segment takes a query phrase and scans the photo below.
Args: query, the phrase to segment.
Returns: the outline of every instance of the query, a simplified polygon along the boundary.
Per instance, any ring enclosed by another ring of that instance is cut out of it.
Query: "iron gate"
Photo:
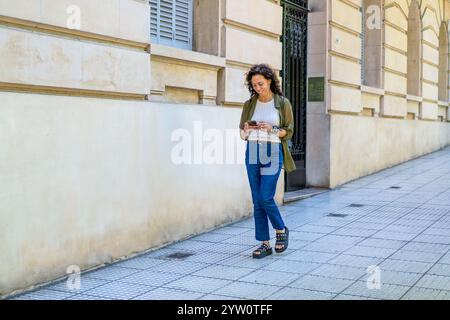
[[[307,32],[308,0],[282,0],[283,14],[283,33],[282,37],[283,49],[283,67],[281,75],[283,84],[283,91],[285,95],[291,102],[293,108],[294,120],[294,134],[291,141],[290,148],[293,157],[298,169],[286,175],[286,191],[291,191],[300,189],[305,187],[306,181],[305,163],[306,141],[306,106],[307,74]]]

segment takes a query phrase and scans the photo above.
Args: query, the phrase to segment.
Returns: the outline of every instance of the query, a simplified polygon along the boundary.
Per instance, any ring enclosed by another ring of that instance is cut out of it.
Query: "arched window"
[[[362,32],[361,36],[362,44],[361,72],[362,74],[361,78],[362,85],[379,88],[382,88],[382,74],[383,30],[383,19],[382,15],[383,13],[382,0],[364,0],[362,8]]]
[[[412,0],[411,4],[409,8],[408,25],[407,37],[408,37],[407,66],[407,93],[411,95],[421,96],[422,86],[422,27],[420,9],[417,0]]]
[[[449,76],[448,72],[449,68],[449,52],[448,29],[447,25],[444,21],[441,25],[439,39],[439,100],[447,102],[449,99],[448,86],[449,80]]]

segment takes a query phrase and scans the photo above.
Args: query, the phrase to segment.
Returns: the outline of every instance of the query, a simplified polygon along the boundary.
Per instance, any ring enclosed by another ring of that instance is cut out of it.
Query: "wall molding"
[[[403,55],[407,57],[407,51],[401,49],[390,45],[385,43],[384,46],[385,49],[389,49],[390,50],[398,53]]]
[[[365,94],[370,94],[379,96],[383,96],[385,94],[385,90],[382,88],[373,87],[369,86],[362,85],[361,88],[361,92]]]
[[[221,68],[225,67],[225,58],[200,52],[193,51],[180,49],[158,44],[154,44],[151,48],[151,60],[166,63],[174,64],[191,67],[196,67],[216,71]]]
[[[422,40],[422,45],[426,45],[431,48],[437,51],[439,51],[439,47],[432,43],[426,40]]]
[[[379,117],[382,118],[392,119],[399,120],[405,120],[406,118],[405,116],[401,116],[391,115],[380,114]]]
[[[387,20],[385,20],[385,25],[389,26],[394,29],[402,33],[406,36],[407,36],[407,30],[404,29],[394,23]]]
[[[389,91],[385,91],[385,95],[397,97],[406,99],[407,97],[407,95],[403,93],[393,92]]]
[[[356,84],[348,83],[342,81],[330,79],[329,81],[328,81],[330,85],[332,85],[349,88],[360,90],[361,88],[361,86]]]
[[[4,82],[0,82],[0,91],[17,92],[23,93],[44,94],[55,95],[74,96],[81,97],[102,98],[111,99],[134,100],[147,100],[147,94],[139,94],[120,92],[95,90],[72,88],[49,86],[36,85],[15,83]]]
[[[384,7],[384,10],[387,11],[389,9],[396,8],[401,12],[403,16],[406,20],[408,19],[408,15],[404,12],[403,8],[396,2],[392,2],[388,4],[387,3]]]
[[[0,15],[0,25],[8,26],[26,30],[36,31],[52,35],[59,35],[78,40],[84,40],[115,45],[150,52],[150,43],[145,43],[108,36],[90,32],[66,28],[43,23],[11,17]]]
[[[361,32],[356,31],[352,29],[338,23],[334,21],[330,20],[329,23],[329,25],[340,30],[355,36],[359,37],[361,36]]]
[[[434,104],[438,104],[438,100],[431,99],[425,98],[423,98],[423,102],[431,103]]]
[[[360,112],[349,111],[345,111],[333,109],[329,109],[331,110],[328,110],[328,114],[335,115],[345,115],[356,116],[360,116]]]
[[[228,19],[224,18],[222,20],[225,26],[230,26],[241,30],[250,31],[250,32],[270,38],[270,39],[279,41],[281,34],[279,34],[265,30],[249,25],[243,23]]]
[[[328,52],[330,56],[337,57],[338,57],[345,60],[359,64],[361,63],[361,59],[342,53],[333,50],[329,50]]]
[[[226,63],[226,67],[239,68],[247,70],[251,68],[253,65],[248,63],[236,61],[234,60],[228,60],[227,58]]]
[[[420,103],[422,103],[424,99],[422,98],[424,97],[408,94],[407,93],[406,98],[408,101],[412,101]]]
[[[439,83],[429,80],[422,78],[422,82],[433,86],[439,87]]]
[[[438,69],[439,69],[439,65],[426,59],[422,58],[422,62],[425,64],[429,65]]]
[[[229,101],[226,101],[222,102],[222,104],[224,107],[230,107],[241,108],[245,105],[244,104],[243,102],[235,102]]]
[[[383,67],[383,69],[385,72],[389,72],[389,73],[397,75],[402,77],[407,78],[407,73],[403,73],[403,72],[392,69],[387,67]]]
[[[337,0],[340,2],[355,9],[359,11],[361,8],[362,7],[356,4],[351,1],[347,0]]]

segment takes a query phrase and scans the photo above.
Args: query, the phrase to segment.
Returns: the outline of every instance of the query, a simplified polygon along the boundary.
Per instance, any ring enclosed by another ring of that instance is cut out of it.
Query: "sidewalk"
[[[291,235],[289,248],[285,253],[273,255],[260,260],[252,259],[251,253],[256,247],[252,218],[209,232],[146,254],[81,275],[81,289],[74,291],[67,288],[65,281],[13,298],[16,299],[225,299],[450,299],[450,147],[354,181],[334,190],[303,200],[290,203],[280,208]]]

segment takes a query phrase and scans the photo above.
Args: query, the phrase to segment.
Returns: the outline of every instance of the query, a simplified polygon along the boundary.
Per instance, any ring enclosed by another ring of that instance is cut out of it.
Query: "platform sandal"
[[[286,227],[285,226],[285,231],[280,233],[277,232],[276,235],[275,251],[278,253],[284,252],[288,247],[289,241],[289,229]],[[278,248],[281,244],[282,248]]]
[[[273,253],[272,248],[268,245],[264,243],[260,246],[260,247],[253,251],[253,258],[258,259],[263,258]]]

